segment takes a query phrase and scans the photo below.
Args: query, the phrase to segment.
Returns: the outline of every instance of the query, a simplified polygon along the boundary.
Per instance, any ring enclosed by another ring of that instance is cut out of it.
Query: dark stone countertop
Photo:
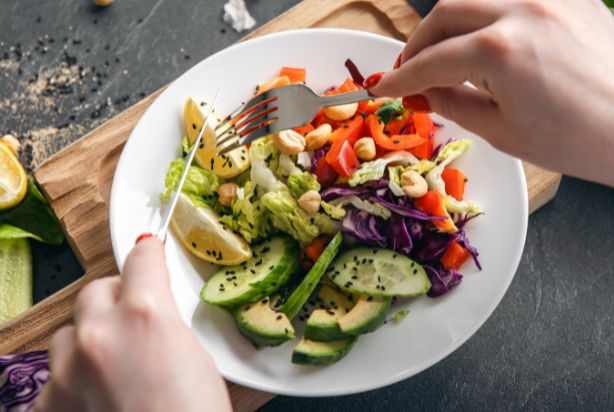
[[[565,178],[556,199],[531,216],[526,246],[518,272],[502,303],[475,336],[445,360],[419,375],[387,388],[348,397],[307,399],[279,397],[263,407],[263,411],[307,410],[316,411],[396,410],[433,411],[466,410],[571,410],[610,410],[614,409],[614,282],[614,236],[614,190],[574,179]],[[168,0],[134,2],[119,0],[109,9],[97,9],[85,1],[4,0],[0,17],[0,134],[11,132],[24,143],[22,161],[31,168],[85,133],[175,78],[201,59],[231,44],[241,37],[221,21],[223,0],[206,1]],[[260,25],[295,4],[297,0],[249,0],[248,4]],[[66,255],[66,251],[54,249],[41,253]],[[49,264],[49,270],[57,275],[59,267]],[[423,10],[428,0],[417,1]]]

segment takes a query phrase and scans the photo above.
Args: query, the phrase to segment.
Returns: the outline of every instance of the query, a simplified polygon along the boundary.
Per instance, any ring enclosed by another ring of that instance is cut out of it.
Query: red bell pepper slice
[[[337,140],[332,145],[326,156],[326,160],[339,175],[345,178],[351,177],[356,170],[361,166],[355,154],[352,145],[349,140]]]
[[[324,156],[317,160],[315,173],[318,181],[323,187],[327,187],[333,184],[337,178],[337,174],[330,164],[327,162]]]
[[[445,217],[445,220],[431,220],[432,223],[439,229],[445,232],[452,233],[457,231],[456,227],[445,207],[444,200],[444,196],[434,190],[430,190],[422,197],[414,199],[414,204],[416,208],[433,216]]]
[[[461,266],[465,263],[470,256],[469,252],[458,243],[454,240],[446,250],[442,256],[440,260],[441,264],[445,267],[449,269],[455,270],[459,270]]]
[[[367,119],[367,127],[377,146],[389,150],[405,150],[413,148],[426,142],[428,140],[416,135],[394,135],[390,136],[385,133],[384,128],[384,124],[376,114],[371,114]]]
[[[464,195],[465,185],[467,180],[465,175],[457,169],[449,168],[444,168],[444,169],[441,175],[445,185],[445,189],[447,194],[455,198],[456,200],[461,201]]]
[[[308,124],[303,126],[294,128],[293,130],[304,136],[315,129],[311,124]]]

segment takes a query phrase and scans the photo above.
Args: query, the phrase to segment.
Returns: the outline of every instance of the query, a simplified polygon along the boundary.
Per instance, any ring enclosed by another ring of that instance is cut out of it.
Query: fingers
[[[431,88],[451,87],[459,85],[468,80],[478,85],[487,82],[486,70],[492,70],[492,50],[495,46],[486,43],[492,40],[481,32],[479,32],[452,38],[425,49],[404,64],[398,69],[386,73],[377,84],[368,91],[377,96],[390,96],[395,97],[419,94]]]
[[[499,109],[496,104],[492,101],[488,95],[466,86],[462,85],[456,87],[432,89],[425,92],[424,94],[433,110],[445,117],[457,123],[462,127],[467,129],[481,136],[486,137],[496,135],[503,124]]]
[[[447,0],[439,2],[424,20],[418,26],[408,41],[402,54],[402,63],[410,59],[426,48],[449,38],[462,35],[481,29],[495,22],[503,13],[503,8],[499,2],[488,0]]]
[[[49,353],[50,361],[51,379],[43,387],[35,403],[34,411],[39,412],[84,410],[84,406],[80,398],[75,395],[76,391],[72,390],[74,382],[69,382],[70,370],[73,366],[73,359],[75,347],[75,326],[69,326],[61,329],[55,334],[51,342]]]
[[[77,323],[85,319],[97,317],[105,314],[109,312],[118,301],[121,284],[119,275],[95,280],[86,285],[77,298],[75,318]]]
[[[154,297],[170,296],[170,280],[165,258],[164,245],[158,237],[152,237],[143,240],[137,243],[129,255],[125,263],[122,274],[122,285],[121,296],[141,295],[143,291],[150,292]]]

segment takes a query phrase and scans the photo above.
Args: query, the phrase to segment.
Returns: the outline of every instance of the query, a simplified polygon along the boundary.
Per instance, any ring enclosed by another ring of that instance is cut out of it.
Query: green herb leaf
[[[29,232],[14,226],[7,224],[2,224],[0,227],[0,239],[4,240],[5,239],[12,239],[31,238],[35,239],[39,241],[43,241],[40,237],[33,234]]]
[[[383,103],[376,111],[377,116],[385,123],[383,124],[388,124],[392,118],[398,116],[405,110],[400,100],[390,100]]]
[[[63,243],[64,238],[63,233],[56,218],[50,208],[45,198],[40,192],[31,178],[28,179],[28,191],[21,203],[14,207],[6,210],[0,211],[0,224],[8,224],[23,231],[30,233],[31,237],[46,243],[55,245]]]
[[[407,309],[403,309],[403,310],[398,311],[393,314],[392,319],[393,321],[398,323],[399,322],[406,318],[409,314],[411,312]]]

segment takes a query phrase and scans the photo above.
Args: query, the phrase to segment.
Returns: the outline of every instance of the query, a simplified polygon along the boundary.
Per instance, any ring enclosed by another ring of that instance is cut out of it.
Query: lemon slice
[[[27,177],[24,170],[15,156],[9,148],[5,144],[0,144],[0,210],[11,208],[21,202],[26,195],[27,187]]]
[[[240,147],[226,154],[220,156],[216,156],[216,138],[215,133],[211,125],[217,125],[220,120],[213,114],[215,121],[209,122],[203,136],[202,141],[195,155],[195,159],[198,165],[205,169],[213,171],[216,176],[227,179],[238,175],[248,169],[250,165],[248,153],[246,147]],[[191,98],[186,100],[184,107],[184,122],[185,130],[188,140],[192,144],[196,139],[204,121],[204,115],[198,103]]]
[[[252,257],[251,247],[241,238],[220,222],[217,213],[205,206],[199,207],[195,206],[187,195],[181,193],[171,220],[171,228],[184,246],[197,257],[221,265],[233,265],[241,263]]]

